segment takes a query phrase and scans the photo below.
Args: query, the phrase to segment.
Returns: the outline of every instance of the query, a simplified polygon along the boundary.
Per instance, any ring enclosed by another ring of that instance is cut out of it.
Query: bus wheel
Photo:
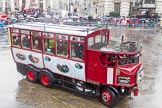
[[[33,83],[37,82],[38,80],[38,73],[32,69],[27,69],[26,74],[28,82],[29,81]]]
[[[105,105],[111,108],[116,104],[117,98],[116,94],[109,88],[103,88],[100,93],[100,97],[99,97],[101,102]]]
[[[53,82],[54,82],[51,74],[47,72],[41,72],[39,75],[39,79],[43,86],[48,87],[46,88],[51,88],[53,86]]]

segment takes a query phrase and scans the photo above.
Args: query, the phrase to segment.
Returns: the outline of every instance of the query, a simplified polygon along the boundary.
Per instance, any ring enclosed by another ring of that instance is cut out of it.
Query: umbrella
[[[0,14],[0,18],[3,18],[4,19],[8,17],[6,14],[2,14],[1,16]]]

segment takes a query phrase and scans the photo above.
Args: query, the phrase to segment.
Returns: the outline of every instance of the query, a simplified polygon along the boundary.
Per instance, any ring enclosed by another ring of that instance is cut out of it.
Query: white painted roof
[[[57,33],[72,35],[83,36],[87,36],[87,33],[90,34],[98,29],[97,28],[97,27],[80,26],[65,25],[51,24],[50,24],[38,22],[31,22],[33,23],[29,22],[31,23],[20,23],[9,25],[8,27],[16,28],[25,29],[34,30],[43,31]]]

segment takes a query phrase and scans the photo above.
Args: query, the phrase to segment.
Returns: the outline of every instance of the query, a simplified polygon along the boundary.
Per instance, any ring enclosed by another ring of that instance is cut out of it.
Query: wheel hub
[[[111,96],[109,92],[108,91],[104,91],[102,95],[103,100],[106,102],[111,102]]]
[[[49,84],[49,80],[47,76],[46,75],[42,75],[41,78],[41,80],[44,85],[48,85]]]
[[[32,71],[28,71],[27,74],[28,78],[32,81],[34,80],[34,73]]]

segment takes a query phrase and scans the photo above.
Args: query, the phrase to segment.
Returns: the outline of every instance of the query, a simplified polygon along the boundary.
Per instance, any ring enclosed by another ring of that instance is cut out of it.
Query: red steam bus
[[[11,44],[11,49],[13,57],[17,67],[18,72],[26,76],[27,80],[33,83],[40,82],[44,86],[49,88],[55,86],[57,86],[75,91],[84,94],[97,97],[103,104],[109,107],[113,107],[116,103],[119,97],[125,94],[131,96],[132,91],[136,97],[138,94],[138,82],[142,79],[143,71],[143,67],[139,59],[141,54],[140,53],[142,49],[140,45],[136,42],[129,41],[129,42],[118,41],[114,39],[110,40],[111,37],[109,37],[110,30],[107,28],[102,28],[79,26],[59,25],[39,23],[18,23],[9,26],[9,33]]]

